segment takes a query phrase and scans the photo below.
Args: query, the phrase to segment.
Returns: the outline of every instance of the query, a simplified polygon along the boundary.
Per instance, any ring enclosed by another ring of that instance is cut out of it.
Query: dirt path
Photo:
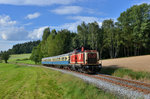
[[[140,56],[132,57],[124,58],[112,59],[104,60],[103,59],[102,64],[105,68],[105,66],[108,67],[121,67],[131,69],[137,71],[145,71],[150,72],[150,55],[146,55],[144,56]]]

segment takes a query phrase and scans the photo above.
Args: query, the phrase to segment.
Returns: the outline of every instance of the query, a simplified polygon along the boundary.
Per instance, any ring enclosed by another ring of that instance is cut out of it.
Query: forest
[[[55,29],[51,30],[49,29],[51,28],[46,28],[43,33],[42,40],[40,44],[36,47],[35,46],[32,52],[31,59],[35,61],[40,62],[42,57],[48,57],[62,54],[67,53],[74,50],[74,49],[79,48],[83,46],[88,49],[97,50],[99,51],[100,57],[101,59],[112,58],[124,57],[141,55],[150,54],[150,5],[145,3],[140,5],[135,5],[120,14],[121,15],[117,18],[117,22],[116,22],[112,19],[108,19],[103,21],[101,26],[99,26],[97,22],[94,22],[86,24],[85,22],[77,26],[77,33],[72,32],[66,29],[61,30],[57,31]]]
[[[17,54],[30,53],[32,52],[32,49],[40,44],[40,40],[36,40],[38,41],[32,41],[19,44],[14,45],[12,48],[7,51],[4,52],[7,52],[9,54]],[[0,55],[3,53],[1,50]]]

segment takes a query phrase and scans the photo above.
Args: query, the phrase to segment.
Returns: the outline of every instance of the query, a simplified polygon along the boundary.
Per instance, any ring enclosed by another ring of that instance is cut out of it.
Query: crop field
[[[103,66],[106,67],[119,67],[124,68],[131,69],[135,71],[145,71],[150,72],[150,55],[145,55],[143,56],[139,56],[131,57],[121,58],[111,59],[103,60]]]
[[[121,58],[111,59],[103,60],[102,63],[103,67],[101,73],[115,76],[119,77],[124,78],[135,80],[138,80],[143,82],[150,83],[150,60],[149,62],[150,58],[150,55],[147,55],[143,56],[139,56],[133,57]]]
[[[115,96],[109,93],[106,93],[97,88],[93,85],[90,85],[86,83],[80,79],[72,76],[61,73],[57,71],[52,71],[52,70],[40,67],[34,67],[22,66],[10,64],[6,64],[0,63],[0,99],[34,99],[32,98],[39,99],[111,99],[116,98]]]
[[[10,63],[19,63],[32,64],[36,64],[34,62],[29,59],[31,55],[32,54],[14,54],[16,55],[11,55],[8,61]]]

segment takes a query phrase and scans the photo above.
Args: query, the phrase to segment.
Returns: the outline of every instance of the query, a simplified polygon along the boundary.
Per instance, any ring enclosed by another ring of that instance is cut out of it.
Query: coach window
[[[67,57],[65,57],[65,62],[67,59]]]

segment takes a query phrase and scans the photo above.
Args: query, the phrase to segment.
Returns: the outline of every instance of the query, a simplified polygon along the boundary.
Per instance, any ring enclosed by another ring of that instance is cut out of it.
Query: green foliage
[[[72,50],[80,47],[80,43],[79,38],[77,34],[74,35],[76,36],[72,38]]]
[[[92,48],[90,49],[97,50],[99,45],[98,42],[99,44],[99,39],[101,39],[100,36],[101,38],[100,34],[101,36],[101,28],[100,30],[99,26],[97,22],[92,22],[94,23],[89,23],[88,26],[89,33],[88,38],[88,45]]]
[[[10,54],[6,51],[2,52],[1,55],[2,60],[4,60],[6,64],[10,56]]]
[[[17,44],[13,46],[13,48],[8,50],[8,53],[11,54],[18,54],[31,53],[34,46],[35,48],[38,44],[39,46],[40,40],[36,41],[30,42],[32,41],[20,44]]]
[[[39,46],[33,48],[33,49],[30,59],[36,63],[34,64],[40,63],[42,58],[42,54],[40,50],[40,46],[41,48],[40,44]]]
[[[119,18],[118,19],[119,23],[121,27],[120,28],[122,29],[122,33],[124,34],[123,38],[124,42],[124,51],[125,56],[128,56],[133,55],[132,50],[134,53],[134,55],[139,55],[141,49],[145,49],[146,46],[149,42],[150,28],[148,28],[148,27],[150,23],[150,13],[149,15],[150,9],[150,5],[146,4],[142,4],[140,5],[136,5],[128,9],[122,13],[121,14]]]
[[[50,29],[48,28],[46,28],[43,33],[42,39],[43,41],[47,39],[50,34]]]
[[[79,37],[80,43],[80,47],[83,46],[88,47],[88,41],[87,43],[88,39],[88,33],[89,35],[88,26],[87,23],[86,25],[84,21],[81,25],[78,25],[77,29]]]

